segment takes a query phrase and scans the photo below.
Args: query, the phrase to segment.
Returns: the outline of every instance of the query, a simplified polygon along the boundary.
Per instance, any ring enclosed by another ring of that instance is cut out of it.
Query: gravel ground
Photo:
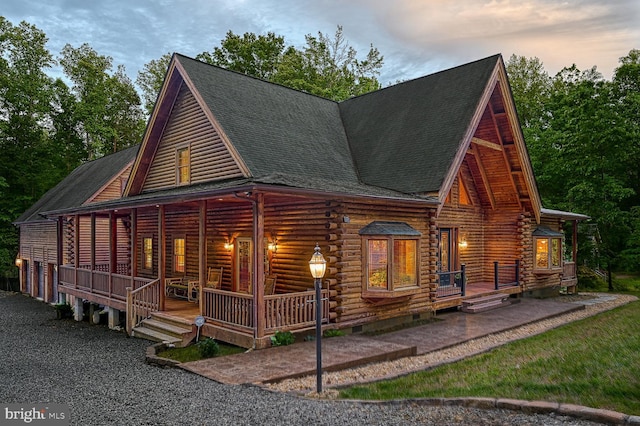
[[[454,406],[436,407],[420,406],[410,402],[399,404],[364,404],[352,402],[300,398],[289,393],[277,392],[253,386],[231,386],[218,383],[179,369],[161,368],[146,364],[144,358],[148,341],[127,338],[124,333],[112,331],[103,326],[94,326],[69,320],[56,320],[53,307],[21,295],[0,291],[0,403],[52,403],[67,404],[71,410],[71,425],[198,425],[202,424],[237,425],[271,424],[310,425],[440,425],[444,424],[479,425],[591,425],[595,423],[557,415],[530,415],[508,410],[487,410]]]

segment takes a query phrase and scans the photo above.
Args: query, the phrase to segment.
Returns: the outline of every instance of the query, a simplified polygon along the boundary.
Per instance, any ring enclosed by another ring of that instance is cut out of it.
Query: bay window
[[[421,234],[406,223],[398,222],[373,222],[358,232],[363,236],[363,297],[394,297],[394,293],[401,292],[405,295],[407,291],[419,289],[419,238]]]
[[[538,272],[550,271],[556,272],[562,268],[562,240],[563,234],[552,230],[546,227],[540,226],[533,233],[535,253],[534,254],[534,269]]]

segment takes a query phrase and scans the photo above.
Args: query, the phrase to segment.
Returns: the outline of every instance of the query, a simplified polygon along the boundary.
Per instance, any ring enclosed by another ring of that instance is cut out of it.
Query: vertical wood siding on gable
[[[106,201],[121,198],[123,190],[126,185],[126,178],[129,176],[132,166],[129,166],[110,183],[98,194],[90,201],[95,202]]]
[[[178,96],[169,120],[165,129],[143,187],[143,192],[176,187],[176,167],[175,150],[177,145],[189,143],[190,149],[190,183],[193,184],[244,176],[216,130],[200,107],[187,87],[183,85]]]

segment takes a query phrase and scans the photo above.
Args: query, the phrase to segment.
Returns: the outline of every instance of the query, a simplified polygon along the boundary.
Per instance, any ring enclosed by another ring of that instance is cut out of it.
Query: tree
[[[109,74],[112,68],[112,58],[100,55],[86,43],[77,49],[68,44],[62,49],[60,62],[66,75],[72,82],[77,101],[75,108],[75,119],[81,126],[81,133],[86,145],[90,160],[94,159],[140,142],[144,127],[142,111],[140,107],[140,99],[125,71],[123,66],[119,66],[114,74]]]
[[[17,252],[17,230],[10,224],[54,183],[50,175],[52,168],[46,157],[50,115],[50,107],[54,99],[51,78],[45,73],[54,63],[53,57],[46,48],[47,39],[44,33],[25,21],[15,26],[0,16],[0,151],[3,157],[0,163],[0,228],[0,272],[8,276],[17,272],[13,262]]]
[[[232,31],[228,31],[220,47],[214,47],[213,52],[203,52],[196,56],[198,60],[265,80],[271,80],[277,72],[285,47],[284,37],[276,35],[272,32],[268,32],[266,36],[247,32],[242,36],[236,35]]]
[[[364,60],[357,60],[357,51],[349,45],[344,36],[342,28],[339,25],[332,40],[327,34],[318,33],[318,37],[306,36],[306,45],[302,51],[292,48],[287,49],[277,73],[272,81],[303,91],[337,101],[360,95],[381,88],[376,76],[383,64],[383,58],[377,49],[372,46]]]
[[[150,116],[152,112],[158,95],[162,87],[168,67],[172,57],[171,53],[166,53],[159,59],[150,61],[150,62],[144,65],[143,70],[138,72],[136,82],[142,91],[145,109],[148,116]]]
[[[348,44],[339,25],[333,38],[319,32],[317,37],[310,35],[305,36],[306,45],[302,50],[291,46],[286,47],[284,37],[269,33],[262,35],[247,33],[241,36],[229,31],[219,47],[214,47],[212,52],[203,52],[195,57],[199,60],[299,90],[338,101],[379,89],[381,85],[377,79],[383,64],[383,58],[377,49],[372,46],[364,59],[358,59],[356,50]],[[161,87],[170,58],[168,53],[158,60],[149,62],[138,75],[137,82],[143,91],[148,113],[153,109],[152,105]]]

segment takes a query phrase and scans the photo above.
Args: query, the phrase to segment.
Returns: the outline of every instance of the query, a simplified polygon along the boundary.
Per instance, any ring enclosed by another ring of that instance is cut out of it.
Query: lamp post
[[[322,313],[321,286],[321,280],[325,273],[326,269],[326,262],[321,253],[319,245],[316,243],[314,252],[309,263],[311,274],[314,278],[316,306],[316,360],[317,382],[317,392],[319,395],[322,391],[322,358],[321,349],[322,329],[321,331]]]

